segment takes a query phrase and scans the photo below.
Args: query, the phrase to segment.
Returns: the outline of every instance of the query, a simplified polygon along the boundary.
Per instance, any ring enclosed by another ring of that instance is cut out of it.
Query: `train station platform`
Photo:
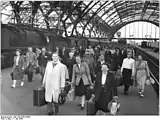
[[[159,59],[159,55],[160,55],[158,51],[158,53],[154,52],[150,49],[146,48],[139,48],[142,50],[146,53],[150,55],[151,56],[152,56],[157,59]]]
[[[10,68],[2,70],[2,76],[1,95],[1,111],[2,115],[47,115],[46,110],[46,106],[38,107],[34,107],[33,104],[33,90],[37,88],[41,85],[40,80],[40,75],[34,75],[33,82],[29,83],[28,83],[27,78],[26,76],[24,87],[11,88],[10,86],[12,83],[10,76],[11,69]],[[158,100],[159,101],[155,92],[151,85],[150,86],[146,86],[145,92],[145,96],[144,98],[140,98],[137,94],[137,89],[134,87],[130,88],[129,95],[124,97],[123,92],[123,87],[118,88],[119,97],[121,105],[121,109],[118,114],[119,115],[158,115],[158,103],[159,105]],[[59,115],[85,115],[86,113],[86,109],[82,110],[77,106],[81,100],[77,99],[74,101],[67,101],[64,105],[60,106],[60,110]]]

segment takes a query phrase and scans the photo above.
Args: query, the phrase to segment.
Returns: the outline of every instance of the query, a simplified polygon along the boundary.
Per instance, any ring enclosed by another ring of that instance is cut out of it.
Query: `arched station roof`
[[[92,36],[96,37],[108,37],[112,35],[119,28],[129,23],[136,21],[146,21],[154,24],[159,26],[159,0],[152,0],[148,1],[142,0],[144,1],[28,1],[15,1],[1,2],[1,22],[4,23],[4,22],[13,24],[26,25],[32,27],[36,27],[45,29],[50,30],[56,30],[62,34],[66,36],[70,36],[74,35],[92,37]]]

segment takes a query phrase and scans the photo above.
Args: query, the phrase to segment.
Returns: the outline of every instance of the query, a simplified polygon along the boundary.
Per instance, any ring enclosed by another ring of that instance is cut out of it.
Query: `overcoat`
[[[60,92],[60,88],[64,88],[65,87],[66,71],[66,70],[63,64],[59,62],[53,67],[53,63],[52,61],[48,62],[46,68],[43,80],[43,84],[45,85],[45,100],[48,102],[52,102],[52,98],[54,102],[58,102],[58,98],[61,91]]]

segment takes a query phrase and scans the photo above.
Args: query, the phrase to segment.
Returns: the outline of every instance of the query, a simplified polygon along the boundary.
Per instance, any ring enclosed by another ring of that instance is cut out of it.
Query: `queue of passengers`
[[[142,56],[140,55],[138,56],[138,60],[135,61],[135,54],[133,49],[123,49],[113,46],[107,46],[102,47],[98,45],[93,48],[90,46],[84,50],[81,46],[79,48],[75,48],[66,49],[65,47],[61,50],[57,47],[53,54],[50,50],[47,54],[45,48],[42,48],[42,50],[37,49],[35,54],[32,49],[30,46],[26,55],[26,60],[21,54],[21,50],[19,49],[16,50],[16,55],[14,58],[14,63],[12,71],[13,78],[13,83],[10,87],[16,88],[16,80],[21,80],[21,86],[25,85],[24,84],[23,79],[24,72],[28,75],[28,82],[32,82],[33,74],[33,70],[36,65],[40,68],[40,73],[42,76],[42,86],[46,89],[45,98],[48,104],[47,106],[48,114],[50,115],[54,114],[58,114],[59,109],[58,100],[59,93],[64,90],[66,80],[72,82],[72,86],[75,90],[75,96],[81,97],[81,101],[79,105],[83,111],[86,99],[86,91],[89,86],[94,86],[94,93],[92,96],[96,102],[95,107],[96,109],[94,115],[99,110],[105,112],[109,112],[108,106],[109,102],[113,99],[118,99],[118,95],[117,88],[115,81],[114,81],[117,71],[120,70],[123,77],[124,90],[124,94],[128,96],[129,85],[130,87],[133,83],[132,81],[136,79],[138,83],[138,87],[140,96],[144,98],[144,91],[145,83],[146,79],[150,78],[148,64],[147,66],[147,61],[142,60]]]

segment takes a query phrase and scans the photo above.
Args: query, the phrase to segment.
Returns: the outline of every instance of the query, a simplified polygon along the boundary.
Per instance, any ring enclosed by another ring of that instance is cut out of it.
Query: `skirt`
[[[112,100],[112,91],[109,91],[105,92],[104,88],[101,88],[101,90],[100,95],[98,101],[96,101],[95,105],[98,110],[102,110],[104,112],[109,112],[108,107],[109,102]]]
[[[23,76],[23,70],[17,66],[16,66],[14,70],[13,71],[13,79],[11,80],[22,80]]]
[[[133,85],[133,80],[131,80],[132,70],[130,69],[126,69],[124,68],[122,74],[123,76],[123,80],[122,81],[124,85]]]
[[[75,96],[81,96],[86,95],[86,92],[88,85],[84,85],[83,80],[81,79],[78,86],[75,86]]]

